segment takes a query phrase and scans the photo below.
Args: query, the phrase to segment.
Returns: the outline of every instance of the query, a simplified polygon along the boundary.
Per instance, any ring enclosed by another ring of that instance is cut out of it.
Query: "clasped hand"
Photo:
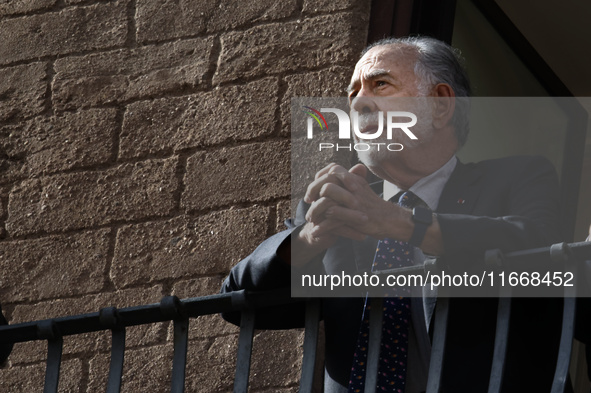
[[[361,164],[356,165],[348,171],[343,167],[333,163],[328,165],[317,173],[313,182],[308,186],[304,201],[312,205],[306,215],[306,224],[300,234],[308,244],[324,249],[330,247],[336,240],[340,236],[359,241],[363,241],[367,235],[379,239],[390,237],[396,238],[402,234],[401,229],[402,223],[411,218],[408,210],[384,200],[373,191],[366,180],[367,168]]]

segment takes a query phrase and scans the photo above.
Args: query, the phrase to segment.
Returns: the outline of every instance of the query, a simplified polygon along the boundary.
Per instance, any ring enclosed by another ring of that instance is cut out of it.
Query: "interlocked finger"
[[[344,167],[334,164],[326,167],[322,170],[318,172],[314,181],[308,186],[303,200],[307,203],[312,203],[320,197],[320,191],[325,184],[342,184],[338,176],[348,172]]]
[[[317,224],[318,223],[325,219],[325,212],[330,208],[337,205],[332,199],[321,197],[321,198],[313,202],[310,208],[306,214],[306,221]]]

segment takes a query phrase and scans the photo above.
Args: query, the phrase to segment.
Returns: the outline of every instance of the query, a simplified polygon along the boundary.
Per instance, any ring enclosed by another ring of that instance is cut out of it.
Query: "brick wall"
[[[11,323],[96,311],[105,306],[122,307],[157,302],[165,295],[174,294],[182,298],[216,293],[227,270],[273,232],[289,213],[289,99],[293,96],[341,95],[367,34],[369,0],[256,0],[170,0],[30,0],[0,2],[0,300]],[[195,320],[191,326],[187,392],[223,392],[231,390],[238,330],[215,316]],[[172,344],[169,323],[128,329],[124,392],[165,392],[170,377]],[[251,387],[258,392],[296,392],[301,355],[301,331],[257,332]],[[61,392],[103,392],[109,360],[109,334],[90,334],[65,340]],[[0,392],[33,392],[43,390],[45,343],[17,344],[8,362],[0,370]]]

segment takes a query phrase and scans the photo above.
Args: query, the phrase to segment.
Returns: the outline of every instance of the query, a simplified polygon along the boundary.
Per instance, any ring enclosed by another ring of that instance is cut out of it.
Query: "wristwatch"
[[[413,209],[412,214],[412,219],[414,223],[414,229],[410,239],[408,243],[416,247],[419,247],[423,240],[425,236],[428,227],[432,224],[433,220],[432,212],[429,208],[418,206]]]

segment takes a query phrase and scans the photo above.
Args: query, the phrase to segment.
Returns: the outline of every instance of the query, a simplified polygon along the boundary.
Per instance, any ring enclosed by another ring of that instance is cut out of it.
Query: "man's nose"
[[[351,103],[351,109],[356,111],[360,113],[369,113],[377,111],[377,106],[374,98],[364,95],[358,95],[354,97]]]

